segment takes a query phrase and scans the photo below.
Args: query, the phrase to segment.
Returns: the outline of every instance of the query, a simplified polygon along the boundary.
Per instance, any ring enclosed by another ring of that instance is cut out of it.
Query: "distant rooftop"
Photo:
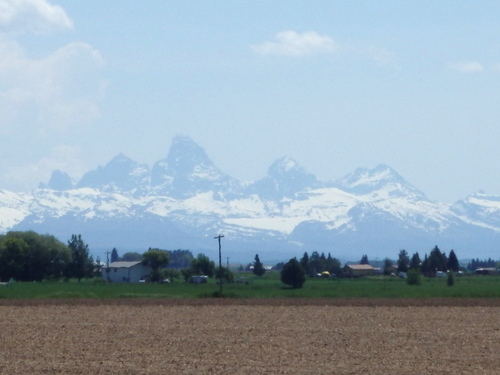
[[[367,264],[351,264],[347,265],[349,268],[357,270],[372,270],[374,269],[371,265]]]
[[[141,263],[140,261],[116,261],[118,262],[113,262],[109,264],[109,267],[116,268],[129,268]]]

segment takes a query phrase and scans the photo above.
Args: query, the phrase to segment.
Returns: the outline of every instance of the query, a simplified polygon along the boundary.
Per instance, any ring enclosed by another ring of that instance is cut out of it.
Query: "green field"
[[[237,279],[243,277],[250,281],[250,285],[234,284],[223,284],[223,296],[231,298],[356,298],[362,297],[367,298],[500,298],[500,276],[470,276],[456,277],[454,286],[448,286],[445,278],[422,278],[422,285],[415,286],[407,285],[406,280],[397,278],[380,276],[355,279],[339,279],[335,280],[317,279],[307,279],[302,289],[291,289],[281,283],[278,272],[269,272],[261,278],[256,277],[250,273],[236,274]],[[214,296],[219,290],[219,286],[213,279],[207,284],[188,284],[180,280],[169,284],[159,284],[153,283],[137,284],[119,283],[111,284],[105,283],[100,280],[83,280],[79,283],[75,281],[63,282],[14,283],[9,286],[0,286],[0,299],[37,299],[60,298],[95,298],[99,299],[120,298],[201,298]]]

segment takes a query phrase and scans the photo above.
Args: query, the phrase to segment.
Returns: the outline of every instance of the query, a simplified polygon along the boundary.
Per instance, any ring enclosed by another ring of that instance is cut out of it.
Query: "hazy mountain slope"
[[[151,169],[120,154],[103,167],[89,172],[71,189],[69,177],[60,171],[54,174],[46,188],[20,194],[0,190],[0,230],[34,230],[55,235],[64,241],[76,233],[81,234],[97,253],[116,247],[122,250],[145,251],[149,246],[172,249],[185,248],[214,255],[217,247],[213,237],[220,233],[224,234],[225,252],[235,261],[251,260],[257,252],[264,259],[283,259],[300,255],[305,251],[323,251],[344,259],[356,259],[362,254],[370,254],[374,257],[396,256],[400,249],[424,254],[438,244],[443,251],[455,250],[462,257],[495,257],[500,231],[500,197],[476,194],[451,205],[429,201],[422,192],[407,182],[389,166],[380,165],[372,169],[359,169],[335,182],[321,182],[290,158],[281,158],[271,165],[266,176],[253,183],[245,184],[221,172],[208,157],[203,149],[188,137],[180,136],[174,139],[166,158],[155,163]]]

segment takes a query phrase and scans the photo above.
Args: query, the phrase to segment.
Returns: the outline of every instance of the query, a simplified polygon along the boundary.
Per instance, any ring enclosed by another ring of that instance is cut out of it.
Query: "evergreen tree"
[[[309,264],[309,256],[307,252],[304,252],[304,254],[302,258],[300,260],[300,264],[304,270],[304,271],[308,276],[310,272],[309,269],[310,269]]]
[[[385,258],[384,261],[383,274],[387,276],[392,274],[393,272],[393,263],[391,259],[389,258]]]
[[[417,251],[416,253],[414,253],[411,259],[409,266],[410,269],[420,269],[421,264],[421,260],[419,255]]]
[[[435,246],[431,252],[430,252],[428,260],[429,260],[429,264],[428,266],[430,271],[436,272],[437,271],[441,271],[445,272],[447,269],[446,265],[447,263],[447,259],[446,254],[442,253],[438,247],[439,246]]]
[[[331,256],[330,252],[327,257],[325,267],[328,272],[330,272],[330,274],[334,274],[338,277],[342,276],[341,261],[336,258],[331,257]]]
[[[255,259],[252,272],[257,276],[261,276],[265,274],[266,270],[260,260],[258,254],[256,254],[254,259]]]
[[[111,251],[111,256],[110,261],[111,263],[119,261],[119,257],[118,252],[116,248],[113,248],[112,253]]]
[[[68,247],[71,253],[71,261],[68,265],[66,276],[72,278],[77,278],[79,282],[83,278],[89,278],[93,276],[94,270],[94,262],[92,257],[89,253],[89,249],[87,244],[83,241],[81,235],[72,235],[71,240],[68,241]]]
[[[285,263],[281,272],[281,281],[286,284],[291,286],[294,289],[302,287],[305,281],[305,274],[304,270],[296,258],[291,258],[286,264]]]
[[[448,269],[449,270],[453,272],[458,272],[459,270],[459,262],[454,250],[451,250],[448,257],[447,267]]]
[[[426,254],[425,253],[424,259],[421,263],[420,268],[421,272],[426,276],[431,276],[433,273],[434,275],[434,270],[430,267],[428,255]]]
[[[404,249],[400,251],[397,264],[397,272],[407,272],[409,268],[410,264],[410,259],[408,254],[406,250],[404,250]]]
[[[313,251],[309,259],[309,275],[313,277],[324,270],[323,268],[324,266],[321,257],[317,251]]]
[[[366,255],[367,254],[363,255],[360,261],[360,264],[365,264],[365,265],[369,264],[368,256]]]

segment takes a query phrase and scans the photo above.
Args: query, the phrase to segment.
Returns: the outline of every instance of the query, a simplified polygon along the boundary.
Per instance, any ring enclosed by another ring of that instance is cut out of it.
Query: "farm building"
[[[127,282],[136,283],[149,277],[151,271],[151,267],[144,265],[139,261],[119,261],[110,263],[108,267],[104,267],[102,270],[102,278],[110,282]]]
[[[497,268],[491,267],[486,267],[484,268],[478,268],[475,270],[475,274],[482,275],[496,275],[499,273]]]
[[[344,267],[344,273],[353,277],[355,277],[370,276],[375,275],[375,270],[371,265],[367,264],[349,264]]]

